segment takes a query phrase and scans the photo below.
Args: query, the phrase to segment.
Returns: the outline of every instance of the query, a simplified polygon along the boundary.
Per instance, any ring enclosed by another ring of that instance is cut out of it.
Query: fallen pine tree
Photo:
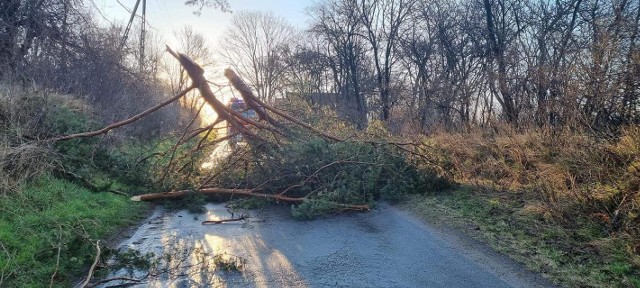
[[[250,88],[234,71],[227,69],[224,74],[230,82],[228,88],[238,91],[248,108],[256,112],[257,119],[248,117],[222,103],[215,94],[204,75],[204,70],[187,56],[176,52],[167,47],[167,51],[176,58],[192,80],[192,84],[186,89],[170,99],[132,117],[93,131],[57,137],[48,142],[66,141],[71,139],[97,136],[133,122],[181,98],[189,91],[196,89],[204,101],[215,111],[218,118],[211,125],[190,130],[188,125],[173,146],[163,153],[155,153],[143,159],[157,157],[156,191],[170,191],[132,196],[132,201],[176,200],[194,195],[207,196],[223,196],[229,199],[236,196],[262,199],[291,204],[294,216],[301,218],[311,218],[342,211],[367,211],[376,199],[396,200],[408,193],[420,193],[430,190],[441,189],[449,185],[449,181],[439,173],[436,165],[417,150],[417,145],[411,141],[400,143],[385,138],[388,133],[382,124],[374,121],[366,131],[359,131],[344,122],[326,120],[335,118],[306,106],[289,107],[289,111],[296,111],[295,117],[278,108],[264,102],[252,92]],[[229,154],[217,160],[211,169],[202,169],[202,162],[234,136],[239,134],[247,145],[235,147]],[[237,134],[222,136],[218,135],[217,124],[224,124],[231,127]]]
[[[137,195],[131,197],[131,201],[152,201],[159,200],[176,199],[184,197],[192,193],[198,193],[206,195],[218,195],[223,194],[243,196],[270,199],[280,202],[293,203],[297,204],[302,203],[307,199],[305,198],[299,198],[289,197],[278,194],[271,194],[259,193],[246,189],[207,188],[203,188],[198,190],[187,190],[168,192],[153,193]],[[339,203],[333,203],[338,207],[348,210],[359,211],[367,211],[370,209],[369,205],[351,205]]]

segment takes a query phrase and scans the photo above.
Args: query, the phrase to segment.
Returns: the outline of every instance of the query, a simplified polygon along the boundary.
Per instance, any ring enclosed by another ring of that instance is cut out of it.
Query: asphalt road
[[[311,221],[298,221],[291,219],[286,208],[278,207],[246,212],[252,217],[247,221],[226,223],[217,225],[202,225],[201,221],[230,218],[229,211],[221,204],[208,204],[206,214],[194,215],[185,211],[171,212],[159,208],[134,234],[119,245],[124,248],[128,247],[142,251],[173,255],[164,273],[156,273],[133,287],[547,287],[552,285],[536,274],[532,273],[505,257],[497,254],[483,245],[451,231],[431,226],[396,208],[383,203],[371,212],[345,215]],[[242,272],[224,272],[210,261],[214,255],[223,255],[221,259],[242,259]],[[109,282],[104,287],[125,282]],[[110,276],[123,276],[124,270]],[[138,271],[135,277],[141,277],[145,272]]]

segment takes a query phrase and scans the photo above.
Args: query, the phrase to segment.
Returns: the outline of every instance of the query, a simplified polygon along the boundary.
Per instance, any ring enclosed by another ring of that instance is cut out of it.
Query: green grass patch
[[[463,186],[458,189],[435,194],[412,195],[399,205],[430,221],[452,226],[488,244],[496,250],[524,264],[529,268],[540,273],[558,284],[574,287],[640,287],[640,257],[632,252],[632,240],[627,237],[612,237],[588,219],[574,218],[571,223],[559,225],[552,212],[543,205],[537,206],[522,192],[479,191]]]
[[[143,216],[148,206],[144,203],[132,202],[126,197],[106,192],[93,192],[64,180],[49,176],[45,176],[30,183],[23,188],[21,193],[0,197],[0,267],[3,278],[2,287],[39,287],[48,286],[54,273],[53,286],[68,287],[71,277],[80,275],[91,263],[95,256],[95,241],[102,239],[122,228],[135,222]]]

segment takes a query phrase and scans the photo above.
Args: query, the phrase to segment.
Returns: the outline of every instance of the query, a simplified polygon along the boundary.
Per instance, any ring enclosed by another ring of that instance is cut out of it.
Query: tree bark
[[[270,199],[283,202],[298,204],[304,202],[307,198],[297,198],[285,196],[278,194],[273,194],[257,193],[250,189],[237,189],[215,188],[202,188],[195,191],[196,193],[200,193],[204,195],[219,195],[223,194],[232,195],[237,195],[261,198]],[[147,201],[164,200],[179,199],[191,193],[195,192],[191,190],[181,190],[179,191],[144,194],[131,197],[131,201]],[[369,205],[354,205],[338,203],[334,204],[346,209],[358,211],[367,211],[370,209]]]
[[[104,134],[112,130],[134,122],[144,117],[177,100],[185,95],[195,87],[191,86],[176,95],[171,98],[148,109],[132,117],[113,124],[107,126],[98,130],[67,135],[45,140],[47,142],[55,142],[68,140],[80,138],[84,138],[93,137],[99,135]]]

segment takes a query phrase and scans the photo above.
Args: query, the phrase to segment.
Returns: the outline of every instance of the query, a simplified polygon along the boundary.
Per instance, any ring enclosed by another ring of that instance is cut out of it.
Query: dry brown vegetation
[[[549,276],[563,285],[597,287],[603,285],[619,287],[637,287],[640,283],[640,209],[640,127],[631,126],[621,130],[619,135],[607,138],[573,130],[528,129],[519,131],[506,127],[487,129],[476,128],[456,133],[439,131],[423,140],[422,153],[433,156],[463,187],[453,191],[440,193],[426,200],[417,210],[433,210],[425,213],[431,216],[435,213],[459,215],[463,222],[473,223],[482,238],[504,253]]]
[[[433,145],[439,149],[454,172],[456,180],[477,186],[502,191],[525,191],[530,194],[532,199],[552,212],[552,217],[562,221],[569,221],[577,215],[582,215],[600,223],[612,234],[627,233],[635,237],[640,237],[640,128],[634,126],[623,130],[619,137],[611,139],[596,138],[584,133],[569,131],[551,133],[545,130],[531,130],[525,133],[507,129],[494,130],[488,133],[477,130],[466,133],[437,133],[432,137]]]
[[[62,113],[84,112],[89,110],[88,106],[78,99],[43,90],[19,88],[11,85],[0,85],[0,195],[17,191],[19,186],[28,180],[32,180],[56,167],[60,167],[59,159],[56,159],[54,150],[33,140],[35,140],[48,137],[53,132],[66,130],[70,127],[62,127],[66,124],[58,118],[71,116]]]

